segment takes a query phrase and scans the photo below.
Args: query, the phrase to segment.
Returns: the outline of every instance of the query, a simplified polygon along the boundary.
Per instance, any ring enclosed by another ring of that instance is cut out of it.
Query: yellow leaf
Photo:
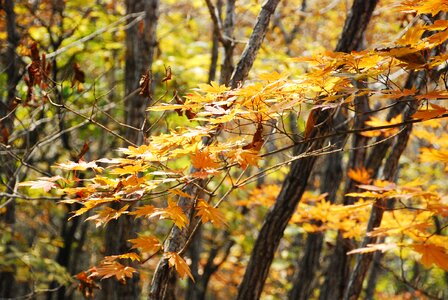
[[[81,160],[77,163],[72,161],[70,161],[66,163],[62,163],[56,164],[56,167],[61,169],[68,170],[76,170],[83,171],[89,169],[89,168],[97,170],[101,170],[103,168],[101,168],[94,162],[86,162]]]
[[[223,83],[223,85],[219,85],[217,82],[213,81],[209,84],[198,84],[199,88],[202,92],[219,94],[224,92],[230,90],[230,88],[225,86]]]
[[[389,121],[383,121],[375,117],[370,117],[370,120],[365,122],[365,124],[373,128],[378,127],[391,126],[402,123],[402,118],[401,114],[400,114],[393,118]],[[369,137],[371,137],[383,135],[384,137],[388,137],[398,133],[399,128],[383,128],[385,129],[372,130],[364,132],[361,133],[361,135]]]
[[[175,252],[166,252],[168,253],[164,253],[164,258],[167,259],[170,267],[174,267],[181,278],[185,278],[188,275],[191,279],[193,282],[194,280],[193,276],[188,265],[185,261],[180,255]]]
[[[96,227],[100,227],[98,226],[107,224],[110,220],[115,219],[115,220],[119,218],[122,214],[126,214],[128,213],[127,209],[129,208],[129,205],[124,205],[123,207],[118,210],[116,210],[110,207],[106,207],[101,210],[96,214],[87,218],[86,220],[91,220],[95,221],[96,225]]]
[[[360,248],[347,252],[347,255],[355,254],[360,253],[367,253],[376,251],[380,251],[384,253],[386,251],[397,248],[397,244],[395,243],[382,243],[380,244],[367,244],[367,247],[361,248]]]
[[[156,209],[156,211],[152,213],[149,217],[155,217],[159,216],[162,219],[169,219],[173,221],[176,226],[182,229],[183,228],[189,223],[189,221],[182,209],[182,208],[177,205],[174,201],[169,201],[168,203],[168,207],[166,208],[162,208]]]

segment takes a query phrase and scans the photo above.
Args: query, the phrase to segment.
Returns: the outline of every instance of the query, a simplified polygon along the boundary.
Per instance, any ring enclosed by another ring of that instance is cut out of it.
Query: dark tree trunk
[[[16,87],[19,80],[19,60],[16,51],[20,38],[16,26],[16,15],[14,11],[14,0],[4,0],[3,7],[6,17],[7,43],[7,48],[5,52],[5,61],[7,65],[2,67],[7,76],[7,90],[6,99],[0,99],[0,130],[4,139],[12,133],[14,127],[13,122],[15,114],[11,112],[16,95]],[[16,172],[15,160],[5,156],[0,156],[0,180],[5,184],[7,193],[13,194],[16,183],[15,170]],[[0,272],[0,298],[7,298],[16,296],[17,291],[15,277],[15,269]],[[9,232],[11,237],[14,237],[15,211],[15,199],[11,198],[2,198],[1,204],[7,203],[5,207],[6,211],[2,215],[0,220],[5,223],[5,227]],[[5,253],[10,252],[13,241],[7,241]],[[1,142],[6,145],[8,144],[7,138]]]
[[[308,234],[305,246],[304,254],[298,265],[299,270],[294,277],[293,282],[293,287],[289,295],[289,299],[301,299],[306,300],[311,296],[315,274],[318,269],[320,264],[319,260],[323,245],[324,233],[320,232]],[[336,152],[329,155],[325,158],[325,168],[323,172],[323,177],[321,181],[321,193],[328,193],[327,199],[331,202],[335,201],[338,189],[343,176],[342,163],[342,152]],[[333,119],[333,123],[337,124],[334,129],[336,131],[345,131],[347,127],[345,123],[346,118],[340,110]],[[329,142],[337,148],[341,148],[345,145],[346,136],[340,135],[331,139]]]
[[[260,14],[259,14],[251,36],[242,56],[239,61],[230,81],[229,85],[234,88],[244,81],[248,73],[252,66],[267,30],[270,18],[280,0],[268,0],[262,7]],[[151,285],[149,299],[160,300],[165,298],[170,275],[172,271],[169,267],[167,260],[162,258],[159,263],[155,272]],[[164,251],[171,252],[178,252],[184,245],[192,228],[179,229],[176,225],[172,230],[165,244]],[[178,206],[182,207],[187,217],[191,217],[194,207],[191,203],[191,199],[180,197],[178,202]],[[187,194],[192,195],[196,195],[199,191],[197,187],[189,185]],[[204,144],[210,143],[214,137],[210,137]]]
[[[159,10],[159,0],[126,0],[126,8],[128,14],[144,12],[143,27],[135,24],[129,28],[126,33],[125,81],[125,91],[127,98],[125,110],[126,124],[132,127],[126,129],[125,138],[138,146],[145,142],[145,134],[149,126],[146,116],[146,109],[151,99],[151,81],[149,84],[150,93],[146,96],[139,95],[139,87],[141,76],[147,72],[151,76],[151,71],[155,50],[157,45],[156,34]],[[127,240],[135,237],[137,225],[133,217],[128,216],[124,216],[116,220],[110,221],[106,227],[105,242],[105,255],[114,255],[129,252],[130,246]],[[102,281],[102,299],[136,299],[140,296],[139,277],[135,273],[133,278],[128,280],[126,286],[113,279],[107,279]]]
[[[306,188],[308,178],[315,162],[315,157],[306,157],[306,158],[296,161],[291,165],[291,170],[286,178],[281,191],[273,207],[268,214],[258,236],[247,268],[242,282],[239,288],[238,299],[257,299],[260,297],[269,269],[271,263],[286,226]],[[348,19],[346,21],[342,35],[336,50],[339,51],[349,52],[359,48],[362,40],[362,36],[366,28],[378,0],[367,1],[361,0],[354,1],[354,3]],[[314,133],[311,137],[318,137],[324,135],[330,131],[331,123],[328,118],[331,120],[328,110],[318,113],[316,125],[323,122],[322,127],[318,130],[314,129]],[[311,144],[305,143],[298,152],[303,153],[307,150],[318,150],[323,144],[323,139],[318,139]]]
[[[146,109],[150,101],[150,97],[141,96],[138,92],[141,76],[147,72],[151,72],[151,68],[157,43],[156,37],[156,33],[159,11],[158,13],[159,0],[126,0],[126,6],[128,14],[140,12],[145,12],[144,22],[143,31],[142,27],[135,24],[128,29],[126,33],[126,47],[125,70],[125,92],[127,97],[126,108],[126,124],[133,127],[126,130],[126,139],[140,146],[144,141],[145,135],[145,131],[148,127],[146,116]]]

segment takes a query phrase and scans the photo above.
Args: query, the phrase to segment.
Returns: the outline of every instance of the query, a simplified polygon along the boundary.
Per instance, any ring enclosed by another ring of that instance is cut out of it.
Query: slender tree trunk
[[[268,0],[264,4],[258,17],[251,36],[241,58],[240,59],[229,83],[231,87],[235,88],[245,80],[252,66],[267,30],[270,18],[280,0]],[[159,263],[155,272],[151,285],[149,299],[160,300],[165,299],[166,291],[170,275],[172,271],[169,267],[167,259],[162,258]],[[164,251],[169,252],[178,252],[184,245],[190,232],[191,228],[180,229],[175,225],[165,243]],[[191,203],[191,199],[180,197],[178,202],[178,206],[182,207],[187,217],[191,219],[192,212],[194,211],[194,207]],[[190,195],[196,195],[199,191],[196,186],[188,185],[185,192]],[[212,137],[206,140],[204,144],[210,143],[214,137]]]
[[[13,122],[15,113],[11,113],[16,95],[16,87],[19,80],[19,60],[16,51],[20,38],[16,26],[16,15],[14,11],[14,0],[5,0],[3,4],[3,9],[6,15],[7,47],[5,55],[7,65],[2,67],[7,76],[7,92],[6,99],[0,99],[0,120],[1,118],[0,129],[3,137],[2,144],[8,145],[7,137],[12,133],[14,127]],[[1,156],[0,159],[1,168],[0,173],[0,179],[5,184],[7,193],[13,194],[16,183],[15,170],[16,172],[15,160],[5,156]],[[0,298],[7,298],[16,296],[17,290],[15,276],[15,270],[14,266],[11,270],[7,270],[0,272]],[[14,235],[14,229],[16,220],[15,215],[15,199],[11,198],[0,199],[2,204],[9,203],[5,206],[6,212],[2,214],[0,221],[5,222],[5,227],[12,239]],[[6,245],[5,253],[10,253],[13,244],[13,240],[9,240]]]
[[[139,94],[139,87],[141,76],[147,72],[151,78],[151,69],[156,46],[156,33],[159,9],[159,0],[126,0],[126,8],[128,14],[140,12],[145,12],[145,16],[142,21],[144,26],[135,24],[129,28],[126,33],[125,76],[125,92],[128,98],[127,99],[125,110],[126,124],[133,127],[126,130],[125,137],[130,141],[137,145],[141,145],[145,140],[145,131],[150,127],[146,117],[146,109],[151,99],[151,81],[148,86],[150,90],[149,95],[143,96]],[[130,247],[127,241],[135,236],[137,224],[134,218],[127,215],[116,220],[110,221],[106,227],[105,242],[105,255],[113,255],[128,252]],[[102,299],[137,299],[140,293],[139,282],[139,276],[134,274],[134,277],[128,281],[126,285],[121,284],[114,279],[107,279],[102,281]],[[116,205],[115,209],[121,208]]]
[[[286,226],[306,188],[308,178],[315,162],[315,157],[311,156],[294,162],[291,166],[291,169],[283,184],[282,189],[273,207],[268,214],[258,236],[247,268],[242,282],[239,288],[238,299],[257,299],[260,297],[269,269],[271,263]],[[351,13],[346,21],[342,35],[337,47],[337,51],[343,51],[348,52],[358,48],[362,40],[362,35],[366,28],[377,2],[377,1],[370,1],[358,0],[354,2]],[[327,110],[318,113],[316,125],[323,123],[322,128],[315,128],[311,137],[314,138],[324,135],[330,131],[330,123],[328,119],[331,113]],[[310,144],[306,143],[299,149],[299,153],[303,153],[307,150],[315,150],[320,149],[323,144],[323,139],[318,139]]]
[[[126,47],[125,70],[125,90],[127,98],[126,106],[125,110],[126,114],[126,124],[135,127],[127,129],[125,138],[140,146],[144,141],[145,135],[145,131],[148,127],[148,123],[146,119],[146,109],[151,98],[139,95],[138,91],[140,80],[143,74],[151,71],[155,50],[157,45],[156,34],[158,19],[158,14],[159,0],[126,0],[126,6],[128,14],[140,12],[145,12],[144,22],[144,26],[135,24],[128,29],[126,33]],[[151,82],[149,86],[151,89]]]
[[[409,124],[404,126],[404,127],[398,136],[394,139],[394,143],[385,164],[383,174],[384,179],[390,181],[395,181],[399,160],[406,147],[408,141],[412,130],[412,124]],[[358,299],[362,289],[363,282],[373,257],[374,253],[358,254],[355,266],[350,278],[348,286],[344,296],[344,300],[349,300]],[[367,227],[367,232],[371,231],[375,228],[380,226],[383,214],[387,205],[386,200],[381,199],[377,199],[372,208],[371,213]],[[403,119],[408,120],[413,113],[417,110],[419,103],[416,101],[411,101],[409,106],[404,107]],[[374,237],[366,236],[363,240],[360,247],[365,247],[369,244],[375,243],[378,238]],[[423,87],[423,80],[419,80],[416,88],[419,90]]]
[[[309,233],[305,245],[304,254],[298,265],[299,270],[294,277],[293,282],[293,287],[289,294],[289,299],[305,300],[310,298],[313,288],[313,284],[315,273],[319,268],[319,262],[323,244],[324,233],[320,232]],[[328,193],[327,199],[331,202],[335,201],[340,183],[343,177],[342,162],[342,152],[336,152],[329,155],[325,158],[325,168],[323,172],[323,177],[321,181],[321,193]],[[335,131],[345,131],[347,127],[345,123],[346,118],[340,110],[336,115],[332,122],[336,124]],[[345,145],[346,136],[340,135],[331,139],[329,142],[337,148],[341,148]]]

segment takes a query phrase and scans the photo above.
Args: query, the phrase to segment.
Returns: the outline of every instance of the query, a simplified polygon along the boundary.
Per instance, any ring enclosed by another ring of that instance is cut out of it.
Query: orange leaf
[[[142,252],[151,252],[149,253],[157,252],[162,246],[159,241],[158,239],[153,236],[141,236],[137,237],[139,238],[127,240],[133,244],[134,245],[130,248],[133,249],[139,248]]]
[[[92,274],[89,276],[95,277],[99,277],[102,279],[106,279],[115,276],[117,280],[121,282],[125,282],[127,277],[132,278],[133,277],[133,273],[137,272],[134,268],[120,264],[119,262],[114,261],[110,263],[104,263],[99,266],[95,267],[94,268]]]
[[[128,214],[133,215],[137,216],[136,217],[136,218],[143,217],[150,217],[156,210],[156,208],[152,205],[145,205],[137,208],[133,211]]]
[[[197,211],[196,216],[200,217],[203,224],[209,222],[209,221],[218,227],[222,227],[226,225],[227,225],[224,216],[221,211],[220,211],[216,208],[210,205],[205,201],[201,199],[197,202],[196,209]]]
[[[355,169],[350,169],[348,172],[348,176],[353,180],[357,182],[365,184],[369,184],[371,181],[370,172],[363,167]]]
[[[411,116],[413,117],[411,118],[426,120],[435,118],[444,114],[447,113],[447,109],[443,107],[434,104],[430,104],[433,109],[427,110],[419,110]]]
[[[174,267],[181,278],[185,278],[187,274],[191,279],[193,282],[194,280],[193,276],[188,265],[185,261],[180,255],[175,252],[166,252],[168,253],[164,253],[164,258],[167,259],[170,267]]]
[[[438,246],[430,244],[416,244],[411,247],[418,253],[422,254],[421,260],[420,262],[426,267],[431,267],[432,263],[443,269],[448,271],[448,254],[445,248]]]
[[[199,169],[215,169],[219,167],[219,163],[215,162],[208,148],[209,147],[206,147],[200,150],[196,148],[195,152],[192,156],[192,164],[194,168]]]
[[[168,207],[166,208],[155,209],[157,210],[148,217],[154,217],[158,216],[162,219],[171,219],[177,227],[181,228],[181,229],[187,225],[189,221],[182,209],[182,208],[177,205],[174,201],[169,201],[168,203]]]

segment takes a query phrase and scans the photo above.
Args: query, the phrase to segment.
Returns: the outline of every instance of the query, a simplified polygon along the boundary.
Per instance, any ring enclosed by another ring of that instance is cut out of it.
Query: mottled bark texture
[[[395,181],[399,160],[406,147],[408,141],[412,130],[412,124],[408,124],[403,127],[397,137],[393,138],[393,144],[384,166],[384,170],[382,176],[383,180]],[[347,289],[344,296],[345,300],[353,300],[359,298],[362,288],[364,279],[374,256],[374,253],[365,253],[367,254],[357,255],[355,267],[350,277]],[[371,231],[375,228],[380,226],[383,214],[386,208],[387,204],[384,199],[377,199],[372,208],[371,213],[367,227],[367,232]],[[417,111],[419,105],[418,101],[410,101],[409,105],[396,105],[402,107],[403,120],[409,120],[413,114]],[[412,73],[407,83],[409,85],[412,83],[416,82],[416,88],[419,90],[424,86],[424,81],[420,79],[424,72]],[[359,247],[365,247],[376,242],[377,237],[366,236]],[[376,155],[375,146],[370,155]],[[402,103],[406,103],[405,99],[400,99]]]
[[[273,207],[266,217],[254,246],[251,257],[242,282],[239,288],[238,299],[259,299],[273,258],[286,226],[306,188],[308,179],[315,162],[316,158],[312,156],[295,161],[291,166],[291,169],[283,184],[282,189]],[[359,48],[362,40],[362,36],[366,28],[378,0],[372,1],[358,0],[354,2],[350,14],[347,19],[339,42],[336,50],[339,51],[349,52]],[[319,137],[328,133],[331,129],[332,117],[333,111],[326,110],[318,113],[316,124],[324,124],[319,128],[315,128],[312,134],[311,138]],[[299,153],[305,153],[305,151],[311,151],[320,149],[323,145],[324,139],[318,139],[311,143],[303,143],[299,150]]]
[[[145,131],[148,127],[146,116],[146,110],[151,98],[139,95],[138,90],[141,76],[147,72],[151,72],[151,68],[157,43],[156,37],[159,9],[159,0],[126,0],[127,14],[145,11],[144,23],[143,27],[136,24],[127,29],[126,34],[125,81],[125,90],[127,98],[125,110],[126,116],[126,124],[134,128],[128,128],[125,135],[126,138],[137,145],[141,145],[144,141],[145,135]]]
[[[257,54],[267,30],[270,18],[280,0],[269,0],[264,3],[260,12],[248,43],[229,82],[230,87],[235,88],[245,80]],[[168,261],[162,257],[154,274],[150,289],[149,299],[154,300],[160,300],[165,298],[170,276],[172,269],[169,268]],[[185,244],[192,228],[180,229],[175,225],[165,243],[164,252],[178,252]],[[195,207],[191,204],[192,200],[188,198],[180,197],[177,204],[183,209],[185,213],[190,219]],[[185,192],[190,195],[196,195],[199,191],[196,186],[188,185]],[[210,143],[214,137],[212,137],[204,141],[204,145]]]
[[[128,14],[141,12],[145,11],[145,16],[143,20],[143,26],[136,24],[128,28],[126,32],[125,79],[125,91],[127,99],[125,106],[125,110],[126,124],[132,127],[126,129],[125,136],[128,140],[137,145],[144,143],[145,137],[145,132],[149,126],[146,116],[146,109],[150,101],[150,96],[145,97],[139,94],[139,87],[141,76],[147,72],[151,73],[151,68],[157,43],[156,36],[159,8],[159,0],[126,0],[125,4]],[[105,255],[114,255],[129,252],[130,246],[128,240],[135,237],[137,222],[130,216],[124,216],[116,220],[110,221],[106,227],[105,242]],[[114,279],[107,279],[102,281],[102,286],[101,295],[102,299],[136,299],[140,296],[139,279],[138,275],[134,274],[134,277],[128,280],[126,285],[121,284]],[[118,204],[114,204],[113,208],[116,209],[122,208]],[[151,81],[148,86],[151,88]]]
[[[16,50],[20,40],[16,25],[16,16],[14,10],[14,0],[5,0],[2,7],[5,13],[7,37],[7,47],[4,58],[5,66],[1,66],[7,77],[7,89],[6,96],[0,99],[0,131],[4,137],[0,139],[3,145],[8,145],[7,137],[13,132],[13,126],[14,114],[11,110],[16,96],[16,87],[19,80],[19,62]],[[7,155],[0,156],[0,176],[1,184],[5,184],[7,193],[13,194],[16,183],[15,170],[16,172],[15,160]],[[14,235],[15,213],[15,200],[12,198],[0,198],[0,204],[9,203],[5,206],[6,212],[1,215],[0,221],[5,223],[4,233],[8,232],[11,237]],[[5,270],[0,273],[0,298],[6,298],[13,297],[17,291],[15,288],[16,281],[14,275],[14,268],[11,270]],[[5,254],[9,253],[12,246],[12,240],[5,245]]]

